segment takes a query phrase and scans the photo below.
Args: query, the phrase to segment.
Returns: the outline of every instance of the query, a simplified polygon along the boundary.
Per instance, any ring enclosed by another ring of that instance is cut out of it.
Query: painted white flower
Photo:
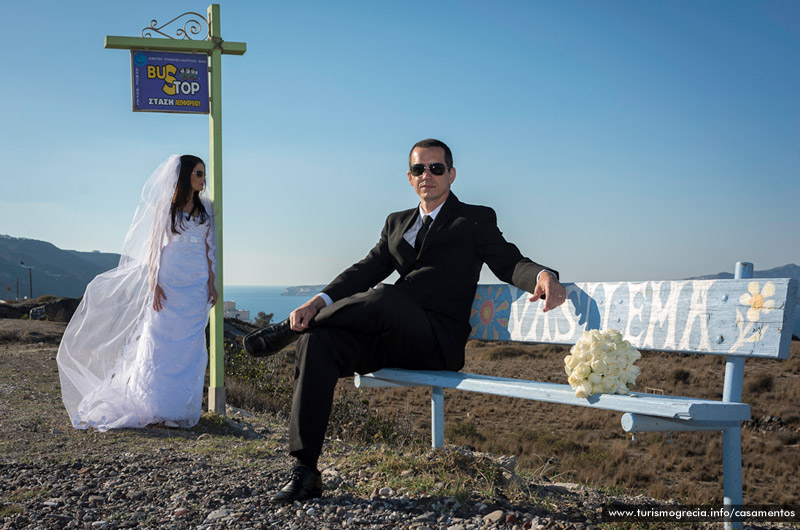
[[[570,353],[564,360],[568,383],[575,391],[576,397],[587,397],[592,394],[602,393],[617,394],[627,394],[629,386],[635,383],[636,378],[640,375],[640,368],[632,364],[642,356],[629,342],[623,339],[619,331],[611,329],[603,332],[596,330],[585,331],[580,340],[570,349]]]
[[[761,311],[768,313],[775,308],[775,300],[768,300],[766,299],[774,295],[776,290],[773,282],[768,280],[760,290],[758,281],[753,281],[748,283],[748,292],[741,295],[739,300],[741,305],[749,306],[746,314],[747,318],[750,322],[755,322],[759,320]]]

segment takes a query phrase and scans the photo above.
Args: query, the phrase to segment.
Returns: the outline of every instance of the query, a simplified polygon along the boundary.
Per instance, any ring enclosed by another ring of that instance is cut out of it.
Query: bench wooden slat
[[[470,321],[472,328],[470,338],[563,344],[575,344],[585,329],[618,329],[636,348],[675,352],[777,358],[788,358],[798,289],[796,280],[784,279],[706,280],[585,283],[565,284],[568,301],[555,310],[547,313],[542,312],[543,301],[528,302],[529,294],[509,285],[479,285],[473,304]]]
[[[637,393],[626,395],[597,394],[584,398],[575,397],[575,391],[568,385],[506,378],[458,372],[391,369],[386,368],[374,373],[356,377],[356,387],[409,386],[440,387],[555,403],[580,406],[685,420],[727,422],[748,420],[750,416],[750,406],[744,403],[726,402],[687,397]]]

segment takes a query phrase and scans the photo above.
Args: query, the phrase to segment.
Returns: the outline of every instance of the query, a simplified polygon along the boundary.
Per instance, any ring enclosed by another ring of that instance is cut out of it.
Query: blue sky
[[[221,1],[222,38],[248,43],[245,56],[223,56],[224,246],[226,285],[283,285],[326,282],[374,246],[387,213],[418,204],[406,176],[408,148],[421,138],[436,137],[451,145],[458,173],[453,189],[462,201],[494,206],[503,233],[531,258],[560,270],[564,281],[674,279],[732,269],[737,260],[753,261],[759,270],[800,260],[800,2],[683,1],[317,2]],[[4,6],[6,48],[0,86],[2,185],[0,192],[0,233],[49,241],[62,248],[118,252],[145,178],[169,154],[190,152],[208,158],[208,117],[130,112],[130,53],[102,48],[105,35],[137,36],[154,18],[161,24],[186,11],[206,12],[208,3],[179,1],[108,2],[104,1],[46,2],[32,0]]]

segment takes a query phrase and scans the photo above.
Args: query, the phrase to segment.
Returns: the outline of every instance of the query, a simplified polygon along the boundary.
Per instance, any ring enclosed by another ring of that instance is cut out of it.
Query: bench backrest
[[[640,349],[733,356],[779,358],[788,358],[798,287],[796,281],[791,279],[756,278],[746,279],[581,283],[565,284],[568,300],[555,310],[542,313],[544,301],[528,302],[529,294],[510,285],[479,285],[473,304],[470,324],[473,328],[469,338],[562,344],[575,344],[586,329],[618,329],[632,345]]]

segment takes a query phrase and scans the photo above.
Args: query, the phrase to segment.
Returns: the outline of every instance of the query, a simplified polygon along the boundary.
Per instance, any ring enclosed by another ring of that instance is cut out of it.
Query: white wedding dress
[[[74,427],[81,429],[92,427],[102,431],[119,428],[138,428],[167,421],[185,428],[195,426],[200,417],[207,356],[205,332],[210,307],[208,287],[209,263],[213,269],[215,252],[213,206],[204,200],[209,217],[203,224],[185,214],[182,232],[174,235],[163,215],[154,217],[159,223],[166,222],[162,229],[150,231],[156,256],[158,282],[166,297],[161,310],[157,312],[152,308],[153,292],[148,279],[153,267],[148,268],[147,260],[121,260],[119,267],[98,276],[88,286],[84,298],[65,332],[57,357],[64,401]]]

